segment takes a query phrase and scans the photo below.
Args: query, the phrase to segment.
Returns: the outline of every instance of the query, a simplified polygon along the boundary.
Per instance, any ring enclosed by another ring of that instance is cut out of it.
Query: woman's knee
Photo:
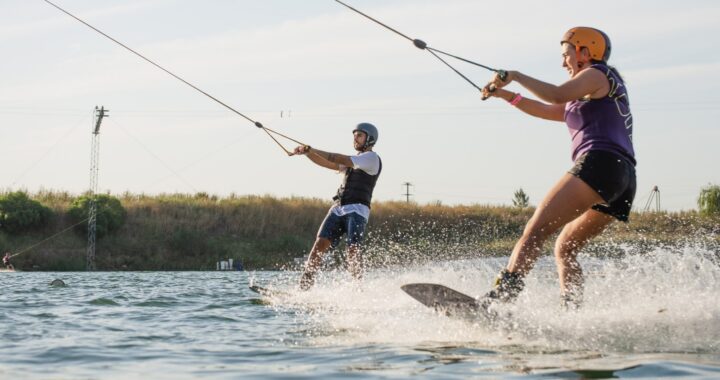
[[[556,249],[554,252],[554,256],[557,267],[566,267],[572,265],[576,262],[577,255],[571,253],[566,251],[560,251]]]
[[[571,242],[565,242],[558,246],[556,242],[556,247],[554,251],[554,254],[556,265],[560,271],[567,270],[574,271],[576,272],[580,270],[580,266],[577,260],[578,255],[579,251],[578,247],[575,243]]]
[[[564,228],[560,233],[557,238],[554,245],[554,250],[556,253],[563,252],[574,249],[578,245],[578,241],[574,237],[571,231],[568,230],[568,228]]]
[[[557,260],[559,260],[568,257],[572,259],[576,256],[578,249],[581,245],[572,235],[568,233],[564,230],[560,234],[555,242],[554,247],[554,254]]]

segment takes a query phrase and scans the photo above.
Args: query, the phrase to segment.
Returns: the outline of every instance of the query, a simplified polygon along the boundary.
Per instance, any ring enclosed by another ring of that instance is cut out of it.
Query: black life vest
[[[370,175],[362,170],[350,167],[346,169],[344,179],[336,194],[333,199],[342,205],[353,204],[362,204],[370,208],[371,201],[374,188],[382,170],[382,162],[378,155],[379,165],[379,169],[377,175]]]

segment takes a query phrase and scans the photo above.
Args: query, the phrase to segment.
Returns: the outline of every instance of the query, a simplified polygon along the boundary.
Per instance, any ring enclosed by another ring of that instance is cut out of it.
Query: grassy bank
[[[268,196],[249,196],[220,198],[204,194],[190,195],[177,194],[152,196],[125,194],[119,197],[127,212],[127,220],[119,230],[98,240],[96,259],[99,270],[193,270],[214,269],[217,261],[224,258],[241,259],[247,269],[280,269],[292,263],[293,258],[306,254],[310,248],[320,223],[328,210],[329,202],[325,200],[301,198],[276,198]],[[529,209],[480,205],[464,206],[421,205],[398,202],[379,202],[374,204],[368,231],[366,256],[370,265],[403,264],[411,262],[475,257],[479,255],[507,255],[533,211]],[[720,244],[720,217],[701,217],[695,212],[634,214],[629,224],[616,223],[586,250],[592,254],[621,255],[630,252],[641,253],[659,246],[704,246],[717,251]],[[16,266],[24,270],[83,270],[85,266],[86,234],[72,230],[44,242],[43,240],[72,225],[66,214],[74,195],[60,192],[43,192],[30,196],[53,210],[55,215],[49,224],[42,230],[12,235],[0,231],[0,248],[14,252],[41,243],[13,259]]]

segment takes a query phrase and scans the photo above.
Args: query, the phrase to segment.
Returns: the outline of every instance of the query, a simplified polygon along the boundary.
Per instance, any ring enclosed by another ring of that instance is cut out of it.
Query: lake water
[[[371,270],[362,283],[352,282],[343,270],[323,273],[317,287],[306,293],[294,289],[298,272],[179,272],[1,273],[0,316],[0,379],[121,379],[145,377],[149,379],[328,378],[406,378],[418,376],[440,379],[493,378],[720,378],[720,269],[716,253],[690,248],[683,250],[658,250],[651,254],[615,260],[585,259],[587,282],[584,308],[569,312],[561,310],[553,264],[544,259],[528,277],[527,286],[516,303],[507,307],[513,320],[503,329],[443,317],[424,307],[399,290],[402,284],[412,282],[437,282],[475,296],[486,291],[506,259],[484,259]],[[289,294],[266,300],[247,289],[250,283],[286,290]],[[59,277],[68,287],[51,287],[47,284]]]

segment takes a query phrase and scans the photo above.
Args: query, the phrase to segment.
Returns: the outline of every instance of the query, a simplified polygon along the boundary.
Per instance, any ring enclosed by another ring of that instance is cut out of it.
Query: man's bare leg
[[[348,269],[351,274],[354,278],[358,280],[362,279],[363,273],[363,259],[359,244],[353,244],[348,246],[347,255],[348,255],[347,262]]]
[[[315,242],[312,248],[307,261],[305,265],[304,272],[301,277],[300,282],[300,288],[303,290],[308,290],[315,284],[315,276],[322,264],[322,258],[324,254],[331,247],[331,241],[324,238],[318,237]]]

